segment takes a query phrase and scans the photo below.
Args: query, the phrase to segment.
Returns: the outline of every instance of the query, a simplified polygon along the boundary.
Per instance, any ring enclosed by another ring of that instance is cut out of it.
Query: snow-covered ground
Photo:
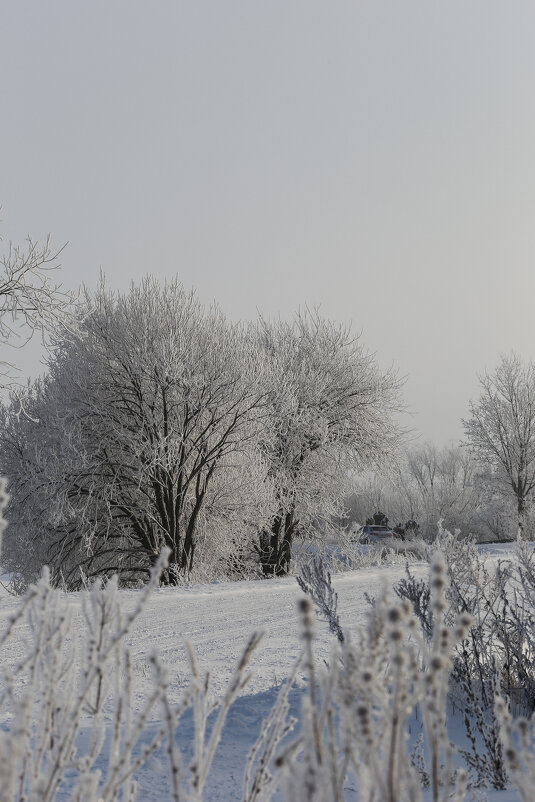
[[[161,589],[154,592],[128,638],[133,660],[134,704],[139,710],[152,682],[147,666],[147,658],[155,649],[171,672],[170,697],[176,702],[191,678],[185,642],[189,641],[195,651],[201,672],[209,671],[213,696],[221,695],[225,690],[242,649],[253,629],[263,631],[263,638],[251,661],[252,676],[245,690],[230,712],[205,794],[205,799],[228,801],[241,799],[241,783],[247,754],[257,737],[263,720],[273,705],[277,688],[290,671],[301,649],[297,600],[302,595],[294,577],[264,581],[246,581]],[[364,621],[367,604],[364,594],[378,595],[385,584],[391,585],[403,575],[403,565],[389,565],[334,575],[333,582],[339,598],[339,612],[344,629],[350,633]],[[167,780],[160,764],[160,758],[154,757],[139,776],[141,788],[139,799],[164,801],[168,798]],[[324,622],[317,620],[315,650],[318,660],[328,659],[333,637]],[[2,655],[1,660],[12,664],[23,653],[25,636],[24,627],[20,627],[16,640]],[[0,598],[0,627],[2,631],[19,601],[2,591]],[[177,736],[186,758],[193,729],[191,716],[185,715]],[[73,627],[82,627],[81,602],[79,594],[69,594],[68,601],[73,613]],[[122,591],[123,610],[134,610],[140,591]],[[512,802],[518,800],[515,792],[489,792],[488,798],[496,802]],[[298,711],[301,693],[298,681],[291,695],[291,708]],[[507,556],[508,546],[486,548],[491,557]],[[354,790],[348,789],[347,799],[356,799]],[[415,570],[427,570],[422,565]]]

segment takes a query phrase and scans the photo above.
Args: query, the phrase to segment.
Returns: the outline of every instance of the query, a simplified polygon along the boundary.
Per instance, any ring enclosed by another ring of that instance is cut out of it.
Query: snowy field
[[[229,802],[242,799],[242,778],[247,754],[258,736],[262,721],[272,707],[278,687],[291,670],[301,648],[297,602],[302,594],[294,577],[265,581],[248,581],[159,589],[154,592],[129,636],[134,681],[133,694],[134,705],[138,710],[153,686],[147,660],[155,649],[170,672],[170,699],[177,702],[191,679],[185,642],[190,642],[196,655],[201,673],[209,672],[213,697],[224,693],[242,649],[252,631],[263,631],[263,638],[251,661],[251,677],[247,686],[230,711],[204,796],[206,800]],[[338,574],[332,579],[339,598],[338,608],[345,631],[351,633],[364,622],[367,604],[364,594],[379,595],[385,583],[390,586],[403,575],[403,565],[385,566]],[[139,799],[164,801],[170,797],[166,774],[162,767],[163,756],[156,753],[138,775],[140,786]],[[328,659],[334,638],[325,623],[317,619],[314,649],[318,662]],[[2,663],[12,665],[22,656],[27,633],[20,625],[14,642],[2,654]],[[187,765],[193,728],[191,716],[186,713],[176,736]],[[3,591],[0,597],[0,627],[2,632],[20,602]],[[74,593],[67,596],[75,630],[83,625],[80,594]],[[304,679],[299,677],[290,695],[291,711],[298,712]],[[121,591],[122,605],[125,611],[134,610],[140,591]],[[518,796],[513,791],[493,792],[487,797],[495,802],[516,802]],[[507,556],[507,546],[486,547],[490,557]],[[347,787],[346,799],[357,799],[355,788]],[[479,792],[475,799],[486,799],[487,793]],[[157,721],[152,721],[149,728],[156,730]],[[426,571],[422,564],[413,570]]]

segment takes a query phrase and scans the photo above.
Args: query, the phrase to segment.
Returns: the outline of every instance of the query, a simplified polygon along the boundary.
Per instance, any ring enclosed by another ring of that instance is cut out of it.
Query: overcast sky
[[[527,360],[535,354],[535,2],[510,0],[419,1],[253,0],[152,0],[3,0],[0,12],[0,195],[3,236],[20,242],[29,233],[42,239],[49,231],[58,245],[70,241],[61,261],[65,286],[96,285],[101,268],[112,286],[124,288],[148,272],[163,280],[176,274],[207,303],[215,299],[233,319],[253,319],[257,313],[288,318],[298,307],[319,305],[325,316],[350,324],[384,367],[394,363],[406,378],[405,399],[414,415],[404,421],[419,437],[443,443],[463,435],[460,420],[477,391],[477,374],[495,366],[501,354],[514,350]],[[28,354],[24,369],[38,372],[37,360]]]

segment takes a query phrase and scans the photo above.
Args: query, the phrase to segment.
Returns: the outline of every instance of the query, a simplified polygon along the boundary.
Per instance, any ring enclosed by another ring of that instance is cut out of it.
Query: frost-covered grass
[[[429,545],[421,539],[405,540],[393,539],[383,543],[361,544],[345,536],[340,538],[335,542],[325,544],[305,543],[294,543],[294,556],[293,563],[295,572],[299,573],[300,569],[319,557],[327,569],[333,574],[366,568],[372,568],[384,566],[403,566],[408,562],[412,564],[424,559]]]
[[[349,643],[340,652],[326,622],[312,619],[309,607],[297,610],[301,593],[294,578],[144,590],[93,589],[92,593],[63,594],[47,590],[46,581],[32,591],[23,614],[20,601],[4,593],[0,598],[0,634],[12,629],[1,648],[2,677],[0,724],[0,801],[22,800],[19,789],[24,772],[28,800],[130,799],[131,782],[122,782],[132,766],[139,800],[330,799],[389,800],[447,798],[453,786],[436,785],[442,796],[432,796],[431,788],[411,787],[417,773],[409,760],[422,731],[427,769],[440,779],[451,757],[453,769],[463,763],[450,749],[442,716],[447,709],[449,740],[468,749],[462,717],[445,704],[444,683],[425,678],[447,674],[452,645],[461,632],[424,643],[407,606],[385,591],[404,577],[404,565],[383,563],[333,575],[341,625]],[[521,797],[511,788],[503,791],[477,790],[478,798],[502,802],[517,802]],[[503,545],[495,553],[489,548],[491,562],[510,554]],[[428,568],[421,562],[410,569],[419,577],[426,577]],[[258,754],[247,773],[247,758],[258,741]],[[262,765],[277,775],[278,790],[272,785]],[[366,595],[382,599],[373,611],[366,601]],[[67,733],[73,733],[62,757],[58,752]],[[411,653],[405,647],[408,633],[415,645]],[[293,732],[284,732],[293,717],[297,720]],[[60,774],[51,780],[55,764],[61,764]],[[251,633],[264,632],[258,644]],[[522,799],[530,799],[531,785]]]

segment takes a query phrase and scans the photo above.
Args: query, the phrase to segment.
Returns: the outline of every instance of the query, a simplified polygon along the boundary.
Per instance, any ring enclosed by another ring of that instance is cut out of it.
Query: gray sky
[[[501,354],[514,350],[529,360],[535,351],[535,92],[535,4],[530,0],[414,1],[222,0],[181,2],[168,0],[3,0],[0,12],[0,68],[1,72],[0,183],[4,236],[15,240],[52,233],[57,245],[70,241],[62,260],[64,284],[95,286],[101,268],[112,286],[124,288],[147,272],[162,279],[176,274],[206,302],[214,300],[234,319],[277,314],[288,318],[298,307],[319,305],[325,315],[353,326],[384,367],[394,363],[407,378],[405,400],[415,414],[405,422],[422,436],[443,443],[462,434],[460,419],[477,393],[477,374],[494,367]],[[34,355],[21,360],[26,370],[38,370]]]

